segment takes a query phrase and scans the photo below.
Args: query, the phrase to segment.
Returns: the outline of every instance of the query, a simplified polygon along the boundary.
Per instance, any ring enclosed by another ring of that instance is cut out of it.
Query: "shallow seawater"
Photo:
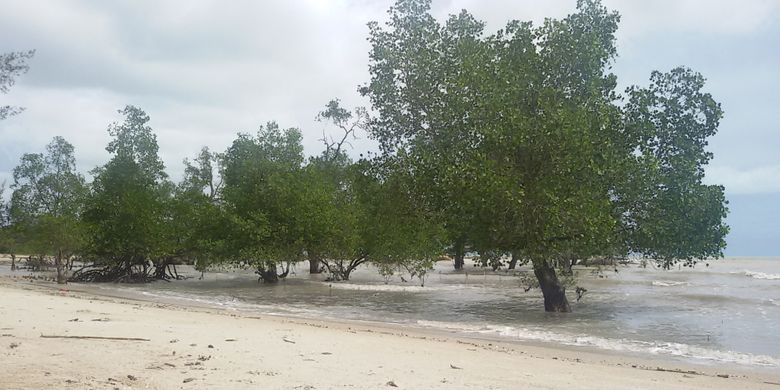
[[[196,278],[168,283],[160,282],[144,285],[122,285],[104,284],[89,287],[142,298],[219,307],[248,312],[327,319],[376,321],[455,332],[467,336],[538,342],[547,342],[674,359],[703,364],[727,363],[758,367],[780,367],[780,258],[728,258],[699,264],[694,269],[682,268],[667,271],[630,265],[603,268],[599,274],[591,269],[578,269],[578,284],[589,290],[579,302],[570,294],[573,313],[561,314],[543,313],[540,290],[524,291],[519,274],[529,270],[520,269],[518,273],[490,272],[468,265],[466,272],[453,272],[449,263],[439,263],[426,279],[424,288],[416,279],[405,283],[396,278],[387,283],[370,268],[360,268],[349,282],[330,283],[322,281],[325,275],[309,275],[302,266],[285,281],[273,286],[262,285],[250,271],[206,273],[203,281]]]

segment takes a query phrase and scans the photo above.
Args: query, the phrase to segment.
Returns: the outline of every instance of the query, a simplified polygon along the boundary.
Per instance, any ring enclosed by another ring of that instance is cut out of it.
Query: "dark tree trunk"
[[[256,272],[259,276],[259,279],[266,283],[270,284],[279,282],[279,276],[277,273],[277,268],[275,263],[271,263],[264,266],[258,267]]]
[[[322,271],[320,259],[314,256],[311,256],[309,260],[309,273],[312,274],[320,274]]]
[[[277,274],[275,270],[268,270],[262,269],[264,270],[258,270],[257,272],[264,284],[265,283],[270,283],[268,284],[278,283],[279,279]]]
[[[16,258],[15,254],[11,254],[12,263],[11,264],[11,271],[15,271],[16,267],[15,262],[15,258]]]
[[[63,271],[64,266],[62,262],[62,250],[58,250],[58,252],[55,258],[55,264],[57,275],[57,283],[60,284],[66,284],[67,281],[64,275],[64,269]]]
[[[340,272],[340,276],[341,280],[346,281],[348,281],[350,277],[351,273],[351,272],[355,269],[351,267],[347,267],[347,268],[341,271]]]
[[[508,265],[508,269],[510,270],[514,270],[516,268],[518,261],[518,257],[516,253],[514,252],[512,252],[511,260],[510,261]]]
[[[541,260],[534,260],[533,265],[534,273],[537,278],[544,297],[545,312],[572,312],[565,294],[565,288],[561,283],[557,277],[555,269],[547,261]]]
[[[464,267],[465,261],[464,263],[465,251],[465,245],[462,240],[455,243],[455,247],[454,268],[457,270],[462,270]]]

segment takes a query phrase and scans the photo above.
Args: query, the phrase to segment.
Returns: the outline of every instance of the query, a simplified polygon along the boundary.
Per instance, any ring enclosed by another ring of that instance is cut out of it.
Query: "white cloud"
[[[621,32],[630,36],[663,32],[667,33],[671,32],[709,34],[748,34],[759,30],[771,23],[780,7],[780,2],[768,0],[715,1],[709,0],[656,0],[652,1],[636,0],[631,1],[621,0],[604,0],[606,7],[618,10],[622,14]]]
[[[706,171],[706,183],[724,185],[727,193],[736,194],[780,193],[780,165],[773,165],[742,169],[737,169],[727,166],[710,166]]]
[[[125,98],[106,91],[94,89],[77,89],[21,88],[13,92],[13,102],[27,109],[21,114],[0,122],[0,183],[4,180],[10,184],[12,180],[9,172],[17,164],[22,153],[41,153],[54,136],[63,136],[76,147],[77,166],[81,171],[85,172],[106,161],[109,155],[104,149],[109,140],[106,130],[109,123],[117,119],[117,109],[123,107]]]

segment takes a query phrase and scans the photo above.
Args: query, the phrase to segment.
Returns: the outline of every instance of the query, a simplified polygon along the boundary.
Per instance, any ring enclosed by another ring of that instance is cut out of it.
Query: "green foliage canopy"
[[[56,137],[46,146],[46,153],[29,153],[22,156],[19,164],[13,171],[14,184],[9,213],[10,220],[16,233],[18,249],[22,249],[37,255],[53,255],[58,269],[58,281],[64,281],[62,273],[62,262],[80,249],[83,243],[83,228],[80,220],[86,188],[84,178],[76,170],[73,145],[61,137]]]
[[[531,260],[545,296],[547,310],[570,311],[554,269],[559,258],[645,254],[667,263],[721,255],[726,228],[722,221],[726,212],[722,186],[702,186],[703,166],[709,159],[705,139],[715,133],[721,113],[719,107],[703,89],[703,77],[682,67],[667,74],[653,73],[650,88],[629,90],[629,102],[624,106],[616,90],[616,77],[608,71],[616,53],[615,36],[620,16],[592,0],[579,0],[576,12],[560,20],[547,19],[539,27],[527,22],[512,21],[493,35],[484,34],[484,25],[465,11],[441,24],[431,16],[429,0],[400,0],[390,10],[387,24],[370,23],[370,82],[361,89],[379,115],[370,122],[370,133],[379,143],[385,159],[396,160],[396,166],[415,180],[410,188],[419,202],[440,215],[453,240],[465,238],[482,253],[518,253]]]
[[[149,119],[145,112],[135,106],[128,106],[119,112],[125,116],[124,122],[109,125],[109,132],[114,138],[106,148],[113,156],[109,162],[93,171],[95,178],[86,205],[84,220],[88,229],[88,254],[96,262],[126,270],[127,275],[132,277],[134,265],[143,267],[141,275],[145,277],[148,263],[166,255],[165,230],[165,200],[170,193],[170,185],[165,179],[164,165],[159,158],[156,137],[148,125]]]

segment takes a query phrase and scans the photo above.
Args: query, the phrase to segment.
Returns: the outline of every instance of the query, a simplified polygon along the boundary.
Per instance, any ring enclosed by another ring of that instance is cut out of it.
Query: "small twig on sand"
[[[88,339],[107,340],[130,341],[150,341],[150,339],[130,337],[115,337],[93,336],[79,336],[57,335],[47,335],[41,334],[40,338],[54,338],[77,339]]]
[[[706,375],[702,373],[697,371],[691,370],[671,369],[668,369],[660,367],[656,367],[654,371],[667,372],[680,373],[696,375]]]

